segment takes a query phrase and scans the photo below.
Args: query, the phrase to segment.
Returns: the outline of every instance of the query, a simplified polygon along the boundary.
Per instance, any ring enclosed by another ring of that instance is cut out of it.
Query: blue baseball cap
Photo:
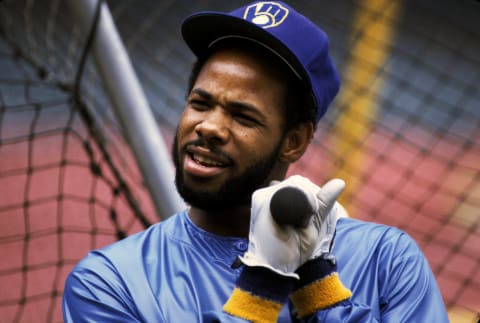
[[[217,12],[200,12],[187,17],[182,23],[182,35],[187,44],[197,57],[205,56],[214,44],[228,38],[242,38],[261,44],[282,59],[307,87],[312,97],[313,102],[317,111],[316,122],[324,115],[328,107],[338,92],[340,85],[339,77],[329,54],[329,42],[326,33],[315,24],[288,5],[279,1],[260,1],[248,4],[229,13]]]

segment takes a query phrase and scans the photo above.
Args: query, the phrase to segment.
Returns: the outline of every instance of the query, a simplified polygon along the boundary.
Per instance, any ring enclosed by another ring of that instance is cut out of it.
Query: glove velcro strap
[[[296,307],[300,318],[304,318],[314,313],[319,310],[327,308],[350,298],[353,293],[343,285],[336,271],[336,265],[329,260],[318,258],[305,264],[296,272],[300,275],[300,281],[290,298]]]
[[[241,274],[236,283],[236,287],[228,300],[225,304],[223,310],[232,315],[254,322],[276,322],[279,314],[293,287],[295,279],[283,276],[263,267],[251,267],[245,266]]]

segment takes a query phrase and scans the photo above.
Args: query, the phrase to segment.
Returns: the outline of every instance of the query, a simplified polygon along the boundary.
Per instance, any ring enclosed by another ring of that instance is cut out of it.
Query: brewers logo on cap
[[[249,21],[265,29],[277,26],[281,24],[285,19],[288,15],[289,12],[287,8],[276,2],[265,1],[267,2],[261,2],[248,6],[245,11],[244,15],[244,19]]]

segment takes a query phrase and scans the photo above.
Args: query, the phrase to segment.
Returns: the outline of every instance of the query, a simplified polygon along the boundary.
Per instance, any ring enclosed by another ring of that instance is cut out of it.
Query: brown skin
[[[187,99],[187,103],[179,123],[177,135],[178,147],[182,147],[188,142],[203,137],[216,142],[220,150],[232,159],[226,166],[195,169],[196,165],[187,154],[179,150],[179,158],[185,181],[191,187],[214,192],[233,176],[238,176],[249,166],[262,159],[281,140],[284,130],[285,117],[283,108],[286,86],[286,78],[282,69],[272,65],[268,61],[245,51],[222,49],[213,54],[204,65]],[[194,223],[205,230],[219,235],[247,237],[249,232],[250,210],[250,203],[226,210],[222,210],[222,214],[217,214],[193,207],[189,210],[189,216]],[[280,154],[276,163],[264,184],[264,187],[273,180],[281,180],[285,178],[289,165],[299,159],[305,151],[313,135],[314,129],[312,123],[302,123],[286,133],[281,142]],[[205,148],[194,150],[199,157],[212,159],[217,162],[226,162],[222,157],[211,153]]]

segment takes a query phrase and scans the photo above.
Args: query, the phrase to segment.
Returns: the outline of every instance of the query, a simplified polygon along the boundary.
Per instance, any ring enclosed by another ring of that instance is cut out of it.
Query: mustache
[[[230,163],[228,164],[233,164],[233,158],[227,153],[226,153],[219,148],[216,144],[210,141],[200,138],[199,139],[193,140],[188,142],[183,145],[182,150],[183,153],[186,153],[189,146],[193,146],[200,147],[207,149],[213,154],[214,154],[228,161]]]

